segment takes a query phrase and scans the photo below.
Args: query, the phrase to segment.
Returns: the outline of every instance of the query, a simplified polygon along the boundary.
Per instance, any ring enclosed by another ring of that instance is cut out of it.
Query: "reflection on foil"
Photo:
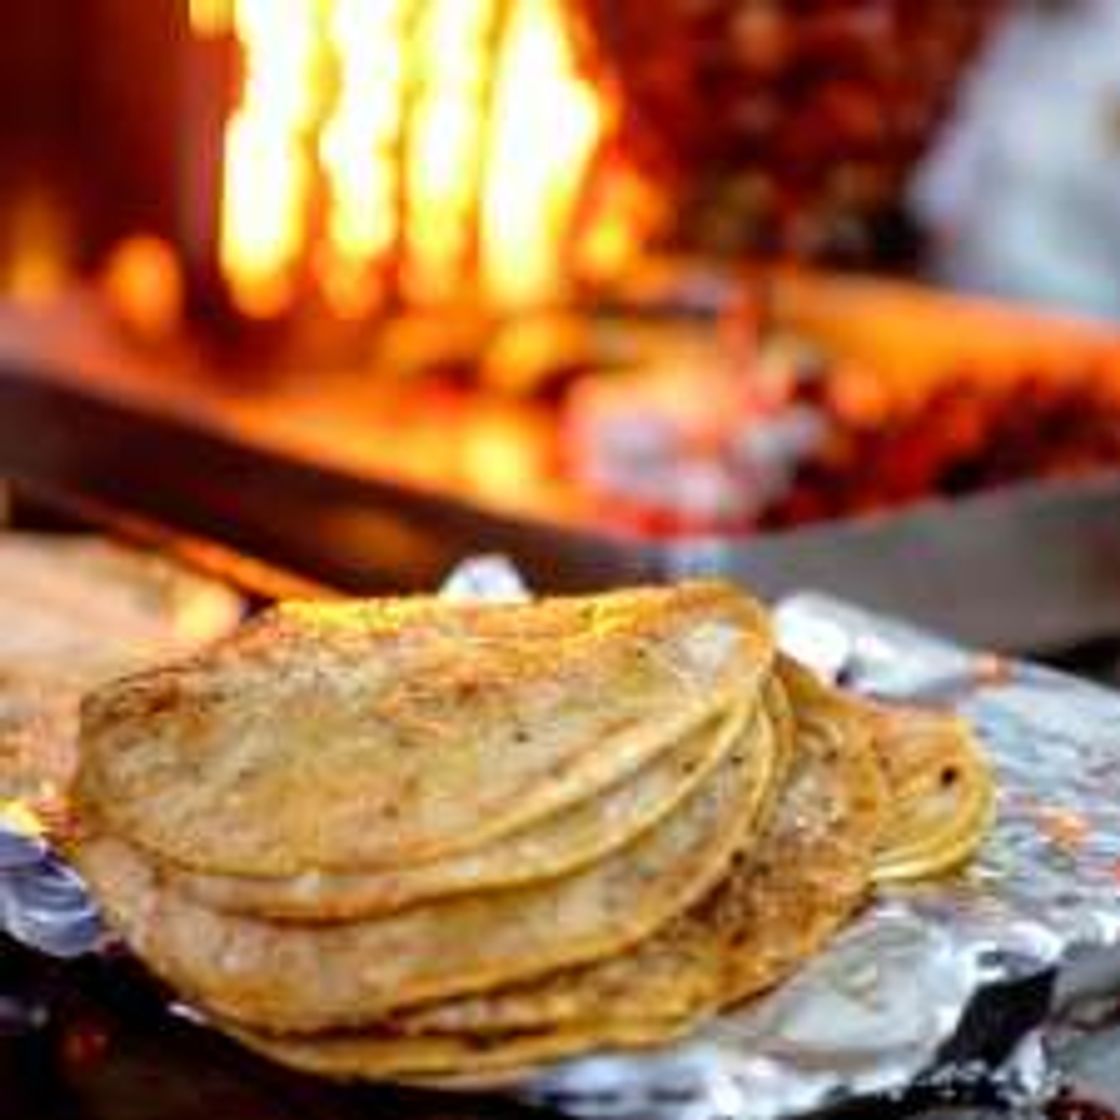
[[[24,832],[9,824],[0,823],[0,929],[22,944],[52,956],[67,958],[76,957],[94,948],[100,940],[102,929],[97,910],[77,875],[51,852],[38,836]]]
[[[481,555],[473,558],[457,566],[444,581],[440,594],[445,599],[456,601],[524,602],[530,598],[531,594],[518,570],[509,559],[501,555]]]

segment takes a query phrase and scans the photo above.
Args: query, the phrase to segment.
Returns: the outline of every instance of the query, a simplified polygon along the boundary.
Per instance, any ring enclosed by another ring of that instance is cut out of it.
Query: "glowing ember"
[[[648,212],[639,183],[614,167],[618,183],[587,185],[616,117],[611,101],[583,68],[562,0],[288,0],[189,0],[192,29],[201,37],[232,33],[244,54],[243,92],[226,130],[219,261],[236,305],[245,315],[269,317],[290,309],[302,284],[312,277],[327,302],[341,316],[365,315],[394,293],[424,306],[479,302],[502,312],[554,302],[565,295],[574,274],[601,280],[616,272],[635,253]]]
[[[121,322],[127,325],[136,336],[152,340],[169,337],[181,321],[184,298],[183,281],[178,258],[170,245],[158,238],[147,235],[132,235],[118,243],[104,264],[101,283],[109,306]]]

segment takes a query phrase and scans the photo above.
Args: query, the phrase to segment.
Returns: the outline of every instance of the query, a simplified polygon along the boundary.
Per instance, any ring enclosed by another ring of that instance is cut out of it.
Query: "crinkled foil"
[[[861,917],[785,985],[739,1011],[720,1017],[688,1041],[649,1052],[603,1055],[558,1064],[514,1089],[517,1095],[577,1117],[653,1120],[765,1120],[820,1110],[864,1096],[905,1092],[909,1086],[1001,1072],[1036,1090],[1048,1075],[1043,1026],[1053,1005],[1116,971],[1120,956],[1120,695],[1040,667],[973,653],[927,633],[818,595],[804,594],[781,603],[776,614],[782,646],[823,673],[866,695],[952,707],[972,720],[987,746],[999,779],[998,815],[980,857],[965,875],[936,884],[884,890]],[[0,920],[12,935],[51,953],[68,955],[94,945],[98,934],[92,908],[76,880],[39,842],[0,831]],[[456,571],[445,590],[457,598],[517,598],[526,593],[515,572],[499,558],[484,558]]]
[[[1052,987],[1073,988],[1120,947],[1120,695],[1036,666],[976,654],[913,628],[822,596],[804,594],[781,603],[776,614],[782,646],[826,675],[865,695],[951,707],[967,716],[982,736],[996,770],[999,788],[997,820],[981,854],[966,874],[937,884],[884,890],[860,919],[783,987],[737,1012],[725,1015],[686,1043],[643,1054],[598,1057],[559,1065],[528,1087],[526,1094],[575,1116],[671,1120],[760,1120],[806,1113],[871,1095],[901,1093],[920,1080],[932,1085],[1001,1074],[1023,1092],[1042,1090],[1050,1072],[1037,1030],[1050,1009]]]

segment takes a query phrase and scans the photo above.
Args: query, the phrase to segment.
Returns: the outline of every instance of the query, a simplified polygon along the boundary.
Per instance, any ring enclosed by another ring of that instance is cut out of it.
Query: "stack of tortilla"
[[[450,603],[432,599],[280,606],[193,660],[115,683],[87,698],[74,806],[80,828],[73,855],[121,936],[148,965],[224,1030],[283,1063],[335,1076],[470,1086],[595,1049],[653,1045],[686,1033],[723,1008],[767,990],[820,948],[868,897],[874,883],[942,872],[971,854],[987,825],[991,781],[969,729],[942,716],[872,709],[841,694],[777,653],[767,613],[743,592],[721,583],[702,582],[512,605]]]

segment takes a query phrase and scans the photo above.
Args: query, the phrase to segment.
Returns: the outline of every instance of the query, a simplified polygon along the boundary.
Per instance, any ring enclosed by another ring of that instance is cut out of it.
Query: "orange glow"
[[[181,322],[184,296],[183,281],[177,257],[169,244],[154,236],[134,235],[125,239],[114,248],[105,265],[102,278],[102,287],[110,306],[121,321],[125,323],[140,337],[156,339],[170,335]]]
[[[574,270],[591,281],[606,281],[621,274],[626,265],[637,257],[646,233],[662,223],[662,198],[649,181],[630,169],[617,168],[609,175],[594,210],[594,217],[576,247]]]
[[[189,0],[189,21],[192,31],[201,38],[215,38],[229,33],[232,29],[233,19],[232,0]]]
[[[482,213],[483,273],[486,290],[499,306],[515,308],[545,302],[563,293],[565,272],[565,243],[583,179],[604,125],[602,101],[590,82],[577,72],[573,46],[560,0],[525,1],[512,5],[496,82],[486,189]]]
[[[71,279],[72,261],[72,230],[63,203],[44,189],[31,187],[12,203],[7,217],[9,246],[6,260],[0,262],[0,292],[17,302],[30,306],[45,304],[60,295]]]
[[[546,486],[547,470],[545,463],[548,444],[529,416],[517,411],[478,410],[462,428],[458,442],[460,481],[469,493],[476,494],[505,508],[531,508],[533,498]]]
[[[629,260],[637,248],[641,198],[632,190],[606,192],[607,204],[587,211],[587,182],[615,116],[609,98],[581,69],[563,0],[190,0],[191,25],[201,37],[232,31],[245,54],[243,94],[227,125],[219,261],[238,309],[265,318],[291,309],[302,286],[312,280],[335,313],[346,317],[365,316],[393,293],[421,306],[480,303],[500,313],[562,301],[575,271],[600,280]]]

